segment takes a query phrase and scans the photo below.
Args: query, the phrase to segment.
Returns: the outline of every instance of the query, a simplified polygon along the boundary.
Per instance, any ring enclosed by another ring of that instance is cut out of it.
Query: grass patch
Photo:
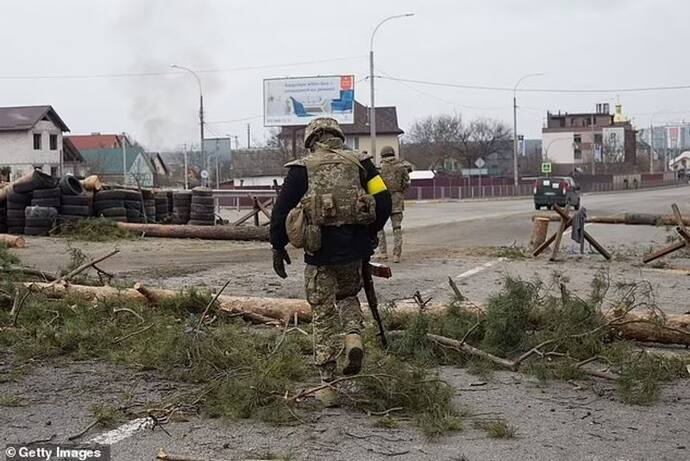
[[[96,242],[103,242],[134,238],[131,233],[118,227],[115,221],[104,218],[89,218],[65,223],[60,225],[55,234],[55,236],[74,240]]]
[[[96,426],[103,429],[112,429],[116,427],[126,420],[125,414],[120,410],[114,407],[107,405],[94,404],[90,408],[96,422]]]
[[[488,437],[496,439],[511,439],[516,437],[517,433],[517,428],[504,420],[499,418],[500,419],[488,420],[478,420],[474,422],[474,427],[481,430],[485,431]]]
[[[522,260],[527,258],[530,256],[526,249],[523,247],[515,245],[509,246],[500,246],[495,248],[493,255],[497,257],[505,258],[511,260]]]
[[[18,396],[14,395],[4,395],[0,397],[0,407],[20,407],[25,405],[24,399]]]

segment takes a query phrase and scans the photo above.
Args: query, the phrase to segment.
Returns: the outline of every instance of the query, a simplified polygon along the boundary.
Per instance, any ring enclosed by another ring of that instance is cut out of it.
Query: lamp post
[[[199,104],[200,134],[200,147],[202,164],[208,173],[209,167],[208,160],[205,156],[204,145],[204,118],[203,99],[203,95],[201,81],[197,73],[190,69],[186,67],[173,64],[172,63],[171,68],[180,69],[188,72],[192,74],[195,78],[197,82],[199,89]]]
[[[377,31],[385,22],[395,19],[413,16],[415,13],[406,13],[390,16],[385,18],[378,23],[371,34],[370,43],[369,59],[370,63],[370,73],[369,77],[370,83],[370,104],[369,115],[370,127],[371,149],[370,153],[373,157],[376,164],[378,164],[379,157],[376,147],[376,124],[375,101],[374,66],[374,52],[373,50],[374,38]]]
[[[516,188],[518,185],[518,151],[517,128],[517,105],[516,94],[518,87],[522,81],[530,77],[542,76],[544,73],[534,73],[525,75],[518,80],[514,87],[513,106],[513,116],[514,120],[513,129],[513,163],[514,185]]]

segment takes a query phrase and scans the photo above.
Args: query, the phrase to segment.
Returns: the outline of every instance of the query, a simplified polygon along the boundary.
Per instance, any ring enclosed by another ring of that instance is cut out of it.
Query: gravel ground
[[[236,459],[291,455],[293,459],[508,460],[690,460],[690,380],[664,387],[660,401],[651,407],[627,406],[616,400],[610,383],[589,381],[543,385],[520,373],[496,372],[486,383],[462,369],[449,367],[438,371],[457,391],[456,404],[470,414],[503,418],[518,429],[515,439],[494,440],[473,425],[473,416],[465,417],[464,430],[429,443],[407,423],[396,429],[374,428],[373,418],[339,409],[320,412],[305,424],[276,428],[255,422],[198,419],[166,425],[169,435],[159,429],[141,431],[111,446],[116,461],[153,459],[159,448],[191,456]],[[669,230],[660,228],[589,225],[588,230],[615,254],[612,262],[606,262],[598,255],[577,256],[575,245],[565,238],[561,260],[550,264],[546,255],[538,259],[504,258],[498,246],[525,245],[530,232],[529,212],[519,211],[520,201],[500,203],[501,209],[431,225],[412,214],[406,232],[406,252],[402,263],[394,265],[394,278],[377,282],[381,302],[409,298],[417,289],[440,302],[449,296],[447,277],[454,276],[462,293],[480,304],[500,288],[504,275],[550,280],[555,274],[567,280],[572,292],[585,297],[594,274],[605,271],[613,281],[649,281],[654,287],[659,306],[667,313],[688,312],[690,260],[686,252],[665,259],[655,268],[641,265],[641,256],[653,246],[665,245]],[[89,254],[100,255],[117,245],[122,252],[100,265],[121,280],[173,288],[206,286],[216,288],[231,279],[227,294],[297,298],[304,295],[301,257],[295,250],[287,281],[278,278],[272,273],[269,248],[266,243],[149,239],[100,244],[71,242]],[[156,375],[93,362],[36,364],[32,372],[16,381],[0,382],[0,395],[21,397],[22,406],[3,408],[0,414],[0,442],[23,442],[54,436],[59,442],[87,427],[91,421],[89,408],[92,404],[131,401],[155,401],[181,390],[182,386]],[[15,252],[28,264],[52,273],[67,265],[67,240],[29,237],[27,248]],[[86,441],[104,431],[93,429],[83,437]],[[0,372],[7,373],[6,357],[0,356]],[[426,207],[418,212],[422,215],[431,213]]]

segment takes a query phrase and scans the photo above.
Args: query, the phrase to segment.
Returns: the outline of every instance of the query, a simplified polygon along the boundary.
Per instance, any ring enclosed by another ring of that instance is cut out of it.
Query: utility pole
[[[188,171],[188,157],[187,146],[185,143],[183,147],[184,167],[184,189],[187,190],[189,189],[188,176],[189,178]]]
[[[247,123],[247,148],[248,150],[251,146],[251,130],[250,123]]]
[[[592,139],[591,142],[592,150],[591,154],[592,158],[592,171],[591,173],[594,177],[595,173],[595,146],[596,148],[595,140],[595,136],[594,127],[596,119],[596,117],[594,113],[591,116],[591,135]]]
[[[124,131],[121,135],[121,147],[122,151],[123,169],[123,185],[126,185],[127,171],[127,161],[126,140],[125,134]]]
[[[513,164],[514,186],[517,187],[519,182],[518,164],[518,160],[517,119],[517,105],[516,94],[518,87],[522,81],[530,77],[540,76],[544,73],[534,73],[525,75],[518,80],[514,87],[513,106]]]
[[[374,70],[374,53],[373,48],[374,38],[377,31],[385,22],[395,19],[400,18],[413,16],[415,13],[406,13],[387,17],[380,21],[374,29],[371,35],[370,42],[369,61],[370,67],[369,71],[370,89],[370,104],[369,111],[370,133],[371,148],[370,153],[373,157],[375,164],[379,165],[379,155],[376,146],[376,128],[375,95]]]
[[[209,170],[209,164],[208,159],[205,155],[204,144],[204,119],[203,96],[201,81],[198,75],[192,70],[186,67],[173,64],[172,63],[171,67],[189,72],[194,76],[197,82],[199,89],[199,109],[200,131],[200,145],[201,159],[202,165],[208,173]],[[208,179],[206,179],[206,185],[208,185]]]
[[[650,164],[649,169],[649,173],[653,173],[653,159],[654,155],[653,140],[653,119],[650,119],[650,147],[649,160]]]

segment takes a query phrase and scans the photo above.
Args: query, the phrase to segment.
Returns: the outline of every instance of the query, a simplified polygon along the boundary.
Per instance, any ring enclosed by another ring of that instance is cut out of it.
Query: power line
[[[54,80],[113,78],[131,78],[152,77],[173,75],[177,75],[181,73],[180,71],[167,70],[165,71],[139,72],[109,73],[91,74],[23,75],[12,76],[10,75],[0,76],[0,80]],[[265,69],[302,66],[321,63],[364,59],[365,55],[320,59],[319,60],[299,61],[287,63],[236,67],[230,68],[206,69],[194,71],[201,74],[223,73]]]
[[[229,120],[211,121],[204,122],[207,124],[225,124],[242,122],[254,120],[263,118],[263,115],[256,115],[258,116],[247,117]]]
[[[662,91],[669,91],[690,89],[690,85],[669,85],[665,86],[638,87],[628,88],[606,89],[557,89],[531,88],[518,88],[517,92],[530,93],[576,93],[580,94],[593,93],[626,93],[639,92]],[[507,87],[461,84],[446,83],[423,80],[410,79],[386,76],[374,76],[380,79],[435,86],[474,90],[514,92],[514,88]]]

